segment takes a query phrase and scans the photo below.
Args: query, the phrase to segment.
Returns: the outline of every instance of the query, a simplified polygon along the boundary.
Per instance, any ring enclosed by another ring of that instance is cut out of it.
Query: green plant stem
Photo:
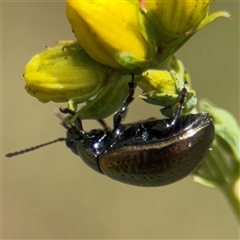
[[[230,184],[224,184],[224,186],[219,186],[220,189],[223,193],[227,199],[232,208],[234,213],[237,218],[239,223],[240,223],[240,201],[239,197],[235,194],[234,189],[234,185]]]

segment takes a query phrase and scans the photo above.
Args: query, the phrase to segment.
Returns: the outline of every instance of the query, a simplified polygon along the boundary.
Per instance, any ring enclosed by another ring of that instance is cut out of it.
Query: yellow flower
[[[225,17],[231,19],[231,16],[225,12],[217,12],[213,14],[208,15],[210,7],[214,0],[168,0],[170,1],[162,0],[140,0],[143,11],[146,18],[151,24],[154,30],[156,42],[158,48],[157,53],[158,54],[157,58],[159,63],[163,62],[169,57],[175,53],[191,36],[203,27],[215,19],[219,17]]]
[[[103,64],[116,68],[124,68],[134,70],[141,68],[155,67],[167,60],[197,31],[218,17],[222,16],[230,18],[230,15],[224,12],[219,12],[209,15],[208,12],[213,0],[173,0],[169,1],[163,0],[124,0],[120,1],[88,0],[83,1],[67,0],[66,10],[68,19],[71,25],[77,39],[87,53],[95,60]]]
[[[77,1],[67,0],[66,13],[73,30],[78,41],[87,53],[95,60],[103,64],[116,68],[122,68],[133,69],[138,67],[142,67],[153,60],[151,57],[152,52],[155,51],[155,46],[151,43],[153,40],[149,40],[145,29],[146,21],[140,10],[140,6],[137,0],[126,1],[105,1],[101,0],[83,1]]]
[[[218,17],[222,16],[230,18],[228,14],[224,12],[220,12],[208,15],[210,7],[214,0],[173,0],[169,1],[163,0],[145,0],[145,6],[147,11],[146,16],[149,19],[153,26],[157,36],[159,45],[162,42],[170,41],[176,38],[185,37],[195,32]]]

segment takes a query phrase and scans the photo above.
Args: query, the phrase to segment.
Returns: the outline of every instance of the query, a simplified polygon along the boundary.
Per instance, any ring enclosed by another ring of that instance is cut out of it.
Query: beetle
[[[172,119],[154,119],[142,121],[130,124],[121,124],[121,120],[133,98],[134,91],[133,84],[129,83],[129,95],[118,112],[115,113],[113,120],[114,127],[111,131],[102,120],[103,129],[95,129],[88,132],[84,131],[81,119],[77,118],[75,124],[71,124],[70,126],[64,125],[67,129],[66,146],[71,149],[74,154],[79,155],[84,162],[92,169],[113,179],[121,182],[137,186],[160,186],[176,182],[188,175],[197,168],[210,148],[214,138],[214,126],[208,113],[191,114],[179,117],[182,105],[186,96],[186,89],[183,89],[183,93],[179,103],[175,108],[175,114]],[[73,115],[76,114],[68,109],[59,109],[64,113],[69,113]]]
[[[183,87],[179,101],[176,105],[174,114],[172,118],[158,119],[150,119],[130,124],[122,124],[121,121],[133,99],[134,91],[134,82],[129,82],[129,94],[122,106],[114,115],[113,120],[113,130],[109,129],[103,120],[99,120],[104,129],[94,129],[88,132],[84,131],[80,117],[78,117],[74,123],[65,123],[61,124],[67,129],[67,137],[58,139],[51,142],[47,143],[21,151],[5,155],[10,157],[37,149],[37,148],[59,141],[65,141],[68,148],[70,148],[74,154],[78,155],[88,166],[97,172],[105,175],[120,182],[137,186],[160,186],[170,184],[182,179],[196,169],[202,161],[209,149],[214,139],[214,126],[211,118],[208,113],[188,114],[190,115],[180,116],[181,112],[187,93],[186,88]],[[74,115],[75,111],[68,109],[59,109],[62,113]]]

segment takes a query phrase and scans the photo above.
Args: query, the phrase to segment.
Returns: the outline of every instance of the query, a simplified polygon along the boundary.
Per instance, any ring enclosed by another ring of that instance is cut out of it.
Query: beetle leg
[[[188,90],[186,86],[187,82],[186,81],[182,89],[181,90],[181,94],[179,98],[179,103],[182,107],[183,105],[186,101],[188,93]]]
[[[119,128],[120,122],[121,122],[123,117],[126,112],[129,105],[133,100],[134,99],[133,94],[134,96],[134,74],[132,74],[132,81],[128,83],[129,87],[129,94],[128,96],[123,103],[122,107],[114,114],[113,121],[114,131]]]
[[[64,108],[60,107],[59,110],[61,113],[65,114],[69,114],[73,116],[75,115],[75,112],[71,110],[68,108]]]
[[[188,83],[186,81],[185,83],[182,89],[181,88],[181,93],[179,99],[179,101],[176,105],[175,103],[173,116],[170,120],[170,124],[169,122],[168,127],[170,127],[174,126],[180,116],[181,112],[182,112],[183,106],[187,98],[188,92],[188,90],[185,85]]]
[[[77,128],[79,132],[82,136],[83,137],[87,136],[86,135],[82,125],[82,121],[81,121],[80,117],[78,117],[75,122]],[[77,113],[73,111],[68,108],[62,108],[60,107],[59,109],[61,113],[65,114],[69,114],[73,116]]]

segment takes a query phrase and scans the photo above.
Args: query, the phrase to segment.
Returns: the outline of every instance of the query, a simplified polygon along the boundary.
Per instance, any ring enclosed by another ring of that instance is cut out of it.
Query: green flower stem
[[[238,195],[237,197],[236,190],[234,190],[235,186],[234,184],[226,184],[224,185],[220,185],[219,188],[225,196],[226,197],[234,212],[237,218],[239,223],[240,223],[240,200]],[[239,189],[238,190],[239,192]]]

